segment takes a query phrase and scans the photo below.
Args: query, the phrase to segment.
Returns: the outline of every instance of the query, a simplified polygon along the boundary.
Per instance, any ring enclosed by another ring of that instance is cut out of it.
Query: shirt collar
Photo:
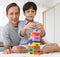
[[[29,22],[26,18],[25,20],[25,24],[27,24]],[[33,22],[34,22],[34,21],[33,20]]]

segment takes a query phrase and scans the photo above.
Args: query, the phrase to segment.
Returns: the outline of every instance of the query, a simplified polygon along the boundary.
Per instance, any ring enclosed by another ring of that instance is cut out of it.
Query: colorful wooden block
[[[33,38],[28,38],[28,42],[30,40],[34,41],[38,41],[36,42],[40,41],[40,37],[36,36],[31,37]]]
[[[31,54],[40,54],[40,32],[32,32],[29,37],[28,40],[28,46],[29,50],[28,53]]]

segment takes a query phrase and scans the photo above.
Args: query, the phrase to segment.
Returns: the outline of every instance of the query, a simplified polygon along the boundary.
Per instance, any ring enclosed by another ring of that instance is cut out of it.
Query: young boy
[[[33,2],[28,2],[23,6],[23,10],[25,17],[26,17],[24,21],[20,22],[18,26],[19,26],[18,31],[20,38],[21,36],[20,46],[24,46],[26,49],[27,51],[28,49],[28,45],[27,47],[28,42],[28,38],[29,34],[35,30],[38,31],[39,30],[41,34],[41,43],[45,45],[41,45],[42,49],[41,47],[41,51],[44,53],[55,52],[59,52],[60,50],[60,49],[57,44],[53,43],[54,44],[46,44],[46,43],[42,38],[44,35],[45,37],[45,31],[42,24],[39,23],[34,21],[34,18],[36,14],[37,8],[36,4]],[[14,47],[13,51],[15,48],[19,53],[19,49],[17,49],[17,47]],[[15,50],[15,52],[16,52],[16,51]]]

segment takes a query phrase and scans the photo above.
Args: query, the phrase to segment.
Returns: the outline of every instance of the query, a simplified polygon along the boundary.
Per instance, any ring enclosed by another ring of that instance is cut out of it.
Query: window
[[[0,27],[4,25],[4,19],[3,21],[4,18],[3,13],[4,9],[3,11],[3,6],[0,6]]]
[[[6,24],[8,20],[6,16],[6,11],[4,6],[2,5],[0,5],[0,27],[2,27]]]

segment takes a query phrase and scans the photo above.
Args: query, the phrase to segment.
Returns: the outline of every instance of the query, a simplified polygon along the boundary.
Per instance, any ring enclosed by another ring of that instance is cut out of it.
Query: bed
[[[1,51],[0,53],[0,57],[60,57],[60,52],[51,53],[47,54],[35,55],[28,55],[27,53],[17,54],[18,53],[12,54],[14,53],[10,54],[3,54]]]

